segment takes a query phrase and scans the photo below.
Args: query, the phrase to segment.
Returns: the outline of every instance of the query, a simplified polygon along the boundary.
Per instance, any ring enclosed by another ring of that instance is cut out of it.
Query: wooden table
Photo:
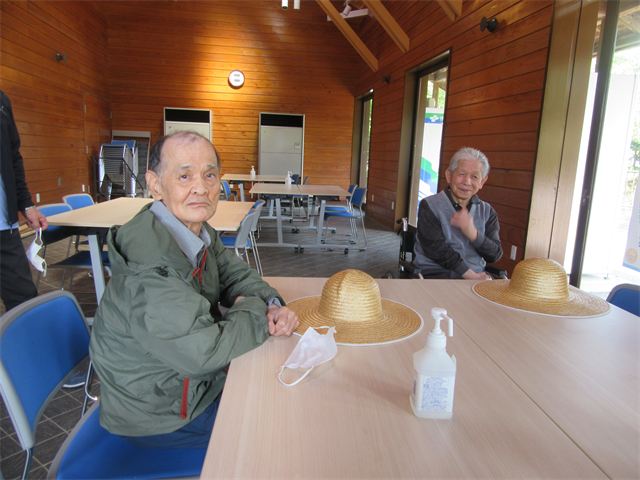
[[[328,185],[291,185],[269,184],[255,184],[250,191],[251,194],[265,194],[278,195],[275,200],[276,206],[276,214],[278,243],[260,243],[259,246],[274,247],[293,247],[302,251],[303,248],[344,248],[347,254],[349,247],[344,245],[334,245],[322,243],[323,224],[324,220],[325,200],[321,201],[318,223],[317,227],[313,225],[313,216],[311,216],[309,227],[296,227],[299,228],[311,228],[317,230],[316,244],[300,244],[284,243],[283,239],[282,226],[281,201],[280,196],[289,195],[304,195],[312,197],[320,195],[325,196],[349,196],[349,192],[341,187]],[[314,209],[313,203],[310,200],[310,209]]]
[[[241,202],[245,200],[244,193],[244,183],[249,182],[268,182],[285,183],[285,176],[279,175],[259,175],[257,174],[253,176],[249,174],[225,174],[222,176],[222,180],[237,184],[243,185],[240,189]]]
[[[107,229],[114,225],[123,225],[133,218],[145,204],[151,203],[152,199],[144,198],[127,198],[123,197],[109,201],[47,217],[48,224],[70,227],[84,228]],[[218,203],[216,214],[208,222],[213,228],[219,231],[236,231],[242,220],[253,206],[251,202],[222,202]],[[101,247],[97,233],[88,235],[94,282],[98,304],[99,303],[105,288],[104,270],[102,262]]]
[[[411,339],[388,345],[360,347],[339,346],[335,359],[314,369],[297,387],[286,387],[279,383],[276,375],[300,338],[270,338],[264,345],[232,361],[201,478],[633,478],[638,478],[638,318],[614,307],[607,315],[591,319],[568,319],[515,312],[482,300],[471,291],[472,281],[430,280],[378,280],[383,298],[394,299],[419,311],[427,324]],[[434,327],[429,312],[433,306],[445,307],[455,322],[454,336],[448,339],[447,352],[456,356],[458,367],[452,420],[426,420],[415,417],[408,402],[412,383],[412,354],[423,347],[427,334]],[[287,300],[320,294],[326,279],[297,278],[266,278]]]

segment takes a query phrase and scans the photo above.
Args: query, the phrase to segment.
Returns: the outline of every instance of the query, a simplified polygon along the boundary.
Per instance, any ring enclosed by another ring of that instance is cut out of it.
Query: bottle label
[[[455,380],[455,376],[449,377],[438,377],[421,375],[414,371],[413,399],[415,409],[419,411],[438,412],[452,412],[453,401]]]

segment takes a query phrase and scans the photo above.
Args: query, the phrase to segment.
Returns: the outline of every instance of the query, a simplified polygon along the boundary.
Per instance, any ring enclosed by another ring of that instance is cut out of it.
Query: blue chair
[[[27,452],[23,479],[27,478],[32,458],[38,420],[50,401],[81,363],[89,358],[89,329],[75,297],[68,292],[54,291],[26,302],[7,313],[0,320],[0,390],[21,445]],[[130,445],[119,436],[111,434],[100,426],[98,415],[100,402],[96,402],[74,428],[56,455],[47,478],[66,479],[85,479],[162,478],[199,476],[207,449],[146,450]],[[88,385],[93,370],[90,366],[87,378]]]
[[[62,291],[54,291],[30,300],[13,309],[0,318],[0,391],[20,443],[27,454],[22,478],[26,479],[31,465],[38,422],[43,412],[54,396],[78,368],[89,359],[89,330],[79,305],[72,294]],[[89,366],[86,385],[90,385],[93,369]],[[86,386],[83,413],[90,394]]]
[[[636,316],[640,316],[640,286],[632,284],[622,284],[613,288],[608,297],[606,301]]]
[[[67,238],[69,238],[69,244],[67,252],[67,258],[69,255],[71,246],[72,234],[69,228],[62,226],[53,226],[53,225],[42,231],[43,250],[42,257],[45,258],[47,246]],[[56,204],[47,204],[38,207],[39,212],[47,217],[61,213],[71,211],[72,209],[67,203],[58,203]],[[41,277],[41,272],[38,272],[36,283],[36,288],[39,288],[39,284]],[[62,279],[62,285],[64,285],[66,271],[64,271]]]
[[[89,206],[94,205],[93,199],[89,194],[83,193],[73,194],[67,195],[62,197],[63,202],[69,205],[73,211],[74,210]]]
[[[57,242],[68,237],[70,238],[69,245],[67,251],[67,258],[59,262],[52,264],[48,264],[46,268],[64,268],[61,284],[63,290],[66,274],[66,269],[72,269],[69,287],[69,291],[72,288],[75,269],[91,269],[92,265],[89,251],[76,251],[75,255],[70,255],[72,238],[72,231],[66,227],[60,226],[50,226],[42,232],[42,238],[44,246],[42,258],[45,258],[47,245]],[[72,210],[72,207],[67,203],[62,203],[58,204],[49,204],[38,207],[38,210],[47,217]],[[103,264],[107,269],[110,265],[107,252],[103,252],[102,256]],[[36,282],[36,288],[38,288],[41,276],[39,271]]]
[[[111,434],[99,424],[99,410],[100,406],[98,400],[74,428],[61,447],[53,461],[48,474],[47,479],[88,479],[151,479],[174,478],[198,478],[201,472],[207,449],[146,449],[133,446],[117,435]]]
[[[222,179],[221,184],[225,196],[225,200],[228,200],[232,195],[236,201],[237,197],[237,192],[231,190],[231,189],[228,182],[223,180]]]
[[[327,223],[325,234],[325,243],[327,243],[327,232],[329,229],[329,218],[336,217],[348,218],[355,223],[355,219],[360,219],[363,231],[364,241],[364,248],[359,250],[362,251],[366,250],[367,245],[366,232],[364,224],[364,215],[362,211],[362,207],[366,194],[367,189],[363,188],[356,188],[351,198],[352,211],[329,211],[325,211],[324,215],[324,219]],[[358,240],[357,235],[357,227],[352,241],[350,242],[355,244]],[[357,207],[358,213],[356,214],[354,207]]]
[[[226,248],[233,248],[237,256],[250,264],[247,249],[253,249],[255,254],[254,244],[251,242],[250,234],[255,223],[259,217],[259,213],[252,209],[244,218],[241,222],[236,235],[229,235],[219,236]],[[256,270],[260,272],[257,260],[256,262]],[[246,260],[244,259],[244,255],[247,255]],[[241,248],[245,253],[241,253]]]

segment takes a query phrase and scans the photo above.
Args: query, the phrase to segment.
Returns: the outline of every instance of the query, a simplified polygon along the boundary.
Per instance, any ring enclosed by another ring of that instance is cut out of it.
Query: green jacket
[[[91,358],[101,380],[100,424],[112,433],[130,436],[154,435],[172,432],[189,423],[207,408],[222,391],[226,377],[226,368],[231,360],[261,345],[269,336],[266,314],[268,300],[275,297],[284,305],[279,293],[260,278],[258,273],[223,246],[216,232],[207,223],[203,224],[211,236],[211,244],[207,249],[202,268],[194,269],[170,233],[145,206],[130,222],[119,228],[111,227],[108,240],[112,275],[95,316],[90,347]],[[218,308],[218,302],[230,308],[223,319]],[[234,305],[233,301],[239,296],[248,297]]]

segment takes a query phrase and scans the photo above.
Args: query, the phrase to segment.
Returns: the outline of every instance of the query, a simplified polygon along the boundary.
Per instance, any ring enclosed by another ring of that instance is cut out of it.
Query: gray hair
[[[216,148],[207,138],[196,132],[190,131],[182,131],[160,137],[153,146],[150,152],[149,159],[149,170],[151,170],[159,176],[162,172],[162,167],[161,163],[162,157],[162,151],[167,140],[174,139],[184,145],[190,144],[199,140],[203,140],[211,145],[216,155],[218,170],[221,170],[221,163],[220,156]]]
[[[452,174],[456,169],[460,160],[476,160],[480,162],[482,167],[482,178],[486,177],[489,173],[490,167],[487,156],[480,151],[476,149],[468,147],[463,147],[455,153],[451,160],[448,169]]]

